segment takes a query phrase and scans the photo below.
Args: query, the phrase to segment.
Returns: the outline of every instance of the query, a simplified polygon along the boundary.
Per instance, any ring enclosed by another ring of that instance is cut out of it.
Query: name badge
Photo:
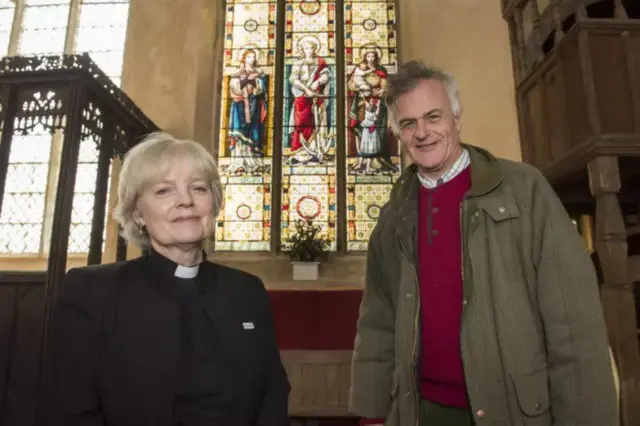
[[[255,327],[254,323],[252,322],[243,322],[242,325],[245,330],[253,330]]]

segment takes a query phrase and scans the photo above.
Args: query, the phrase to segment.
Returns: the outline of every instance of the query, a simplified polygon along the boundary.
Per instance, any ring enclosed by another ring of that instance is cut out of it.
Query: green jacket
[[[476,423],[485,426],[613,426],[618,424],[618,411],[606,331],[594,268],[584,244],[552,188],[539,171],[525,164],[496,158],[481,148],[464,145],[470,154],[472,185],[461,206],[464,297],[460,341],[467,388]],[[420,307],[416,252],[418,179],[416,166],[410,166],[399,178],[370,238],[365,285],[353,358],[349,408],[354,414],[368,418],[385,418],[388,426],[417,426],[419,397],[418,370]]]

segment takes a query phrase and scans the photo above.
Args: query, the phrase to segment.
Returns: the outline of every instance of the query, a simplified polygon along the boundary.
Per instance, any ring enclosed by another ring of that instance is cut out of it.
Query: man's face
[[[313,58],[315,55],[315,45],[314,45],[311,43],[305,43],[303,46],[303,51],[305,58]]]
[[[421,80],[414,89],[398,98],[394,105],[396,121],[399,129],[399,136],[404,148],[423,175],[434,178],[438,178],[453,166],[461,151],[460,138],[460,116],[455,116],[444,84],[436,80]]]

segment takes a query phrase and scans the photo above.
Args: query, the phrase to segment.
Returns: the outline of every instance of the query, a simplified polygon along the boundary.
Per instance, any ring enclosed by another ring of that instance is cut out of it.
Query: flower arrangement
[[[285,241],[285,248],[284,252],[288,254],[292,261],[307,262],[315,262],[319,259],[326,259],[328,254],[328,250],[330,243],[329,239],[321,235],[322,230],[320,226],[316,225],[310,220],[300,220],[295,223],[295,230]]]

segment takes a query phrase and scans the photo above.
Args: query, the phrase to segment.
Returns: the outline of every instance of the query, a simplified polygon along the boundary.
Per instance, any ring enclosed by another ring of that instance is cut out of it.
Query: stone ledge
[[[359,254],[337,255],[320,264],[318,281],[294,281],[292,277],[292,266],[289,258],[283,255],[274,255],[267,253],[245,253],[212,253],[208,256],[208,260],[251,273],[261,278],[268,290],[350,290],[363,288],[366,263],[366,254]]]

